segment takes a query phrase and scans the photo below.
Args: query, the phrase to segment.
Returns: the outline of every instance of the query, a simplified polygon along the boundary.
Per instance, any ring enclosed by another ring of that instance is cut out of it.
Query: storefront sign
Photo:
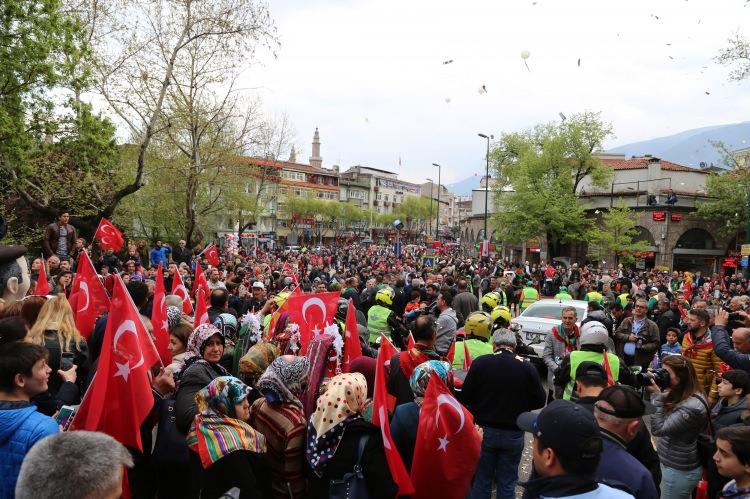
[[[671,213],[671,221],[673,222],[677,222],[681,221],[682,217],[682,214],[677,213],[673,213],[672,215]]]
[[[736,258],[724,258],[722,261],[722,267],[726,267],[735,268],[738,266],[738,259]]]
[[[652,213],[652,217],[653,221],[665,221],[666,219],[666,212],[662,211],[655,211]]]
[[[743,256],[750,256],[750,244],[742,244],[741,247],[740,255]]]

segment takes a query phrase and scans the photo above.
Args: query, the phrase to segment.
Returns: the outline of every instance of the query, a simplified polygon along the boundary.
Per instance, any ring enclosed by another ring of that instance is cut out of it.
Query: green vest
[[[386,321],[391,313],[391,310],[380,305],[374,305],[369,309],[368,314],[367,328],[369,332],[369,342],[372,343],[376,342],[381,333],[384,333],[386,337],[390,339],[391,328]]]
[[[563,400],[570,400],[572,394],[575,386],[575,379],[578,366],[585,361],[589,361],[603,363],[603,354],[598,352],[584,351],[577,350],[570,353],[570,377],[571,379],[565,388],[563,396]],[[619,358],[615,355],[611,353],[607,353],[608,359],[613,379],[616,383],[619,378]]]
[[[559,300],[572,300],[573,298],[569,293],[565,292],[560,292],[555,295],[554,299]]]
[[[623,308],[627,306],[628,304],[628,298],[629,294],[627,293],[623,293],[618,296],[619,301]]]
[[[473,338],[465,340],[466,344],[471,360],[475,360],[479,356],[493,353],[492,343]],[[464,360],[464,347],[463,342],[456,342],[454,353],[454,358],[452,364],[452,368],[457,369],[462,369]]]
[[[534,303],[538,300],[538,293],[536,289],[531,287],[527,287],[522,290],[524,297],[523,301],[521,304],[521,309],[524,310]]]

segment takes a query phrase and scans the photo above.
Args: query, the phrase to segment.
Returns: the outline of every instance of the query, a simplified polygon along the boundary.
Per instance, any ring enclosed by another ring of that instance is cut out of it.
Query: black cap
[[[591,361],[584,361],[576,368],[575,379],[578,380],[602,381],[607,382],[607,377],[606,372],[603,366],[597,362]]]
[[[628,419],[638,418],[646,414],[651,414],[655,412],[655,407],[650,404],[646,404],[638,392],[631,387],[624,385],[614,385],[604,389],[597,398],[597,401],[603,401],[610,405],[612,409],[606,408],[599,404],[595,404],[595,407],[602,412],[619,418]]]
[[[520,429],[533,434],[539,438],[545,446],[553,449],[556,454],[579,460],[593,460],[599,458],[602,448],[602,443],[599,428],[592,413],[584,407],[566,400],[554,400],[539,413],[525,412],[518,416],[516,423]]]

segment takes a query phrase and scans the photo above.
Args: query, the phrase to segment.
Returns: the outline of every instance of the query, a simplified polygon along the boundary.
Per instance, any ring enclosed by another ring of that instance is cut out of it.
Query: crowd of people
[[[527,497],[750,497],[750,286],[742,275],[712,275],[571,265],[515,263],[456,248],[442,251],[431,267],[422,264],[426,248],[413,247],[400,256],[386,246],[350,244],[307,250],[244,248],[227,239],[216,263],[179,241],[174,248],[158,240],[152,249],[134,246],[98,253],[62,218],[44,234],[45,258],[32,259],[27,286],[12,265],[27,257],[19,247],[0,247],[0,431],[0,497],[119,497],[124,486],[137,498],[200,497],[395,497],[401,490],[387,451],[392,440],[408,474],[421,464],[414,456],[430,383],[444,384],[471,416],[482,442],[459,498],[515,498],[519,489]],[[109,314],[98,316],[90,331],[78,330],[69,297],[84,253],[92,259],[101,283],[110,295],[121,277],[149,333],[160,265],[167,294],[178,278],[189,293],[166,295],[170,362],[150,370],[154,406],[139,428],[143,449],[126,448],[102,432],[68,431],[72,415],[96,377]],[[317,332],[314,344],[304,346],[287,302],[299,293],[339,293],[334,323],[338,332]],[[514,318],[541,298],[588,301],[585,319],[575,306],[561,307],[560,323],[545,338],[541,358],[527,344]],[[386,369],[384,389],[393,400],[388,415],[373,414],[378,369]],[[348,361],[339,340],[350,333],[349,317],[355,317],[360,355]],[[526,433],[530,433],[533,465],[527,481],[517,483]],[[206,320],[197,317],[196,288],[207,286]],[[378,353],[387,346],[396,352],[383,367],[377,365]],[[42,275],[49,279],[49,295],[33,294]],[[389,420],[390,436],[379,421]]]

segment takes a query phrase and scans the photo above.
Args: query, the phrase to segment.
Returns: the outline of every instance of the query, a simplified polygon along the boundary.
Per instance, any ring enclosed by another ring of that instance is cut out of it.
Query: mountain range
[[[722,155],[710,142],[715,141],[722,141],[729,150],[743,149],[750,146],[750,122],[703,127],[684,131],[673,135],[621,145],[611,148],[606,152],[624,154],[628,157],[650,155],[689,167],[699,168],[701,164],[725,167],[722,163]],[[465,196],[471,195],[471,190],[479,187],[480,176],[476,175],[445,186],[456,195]]]

